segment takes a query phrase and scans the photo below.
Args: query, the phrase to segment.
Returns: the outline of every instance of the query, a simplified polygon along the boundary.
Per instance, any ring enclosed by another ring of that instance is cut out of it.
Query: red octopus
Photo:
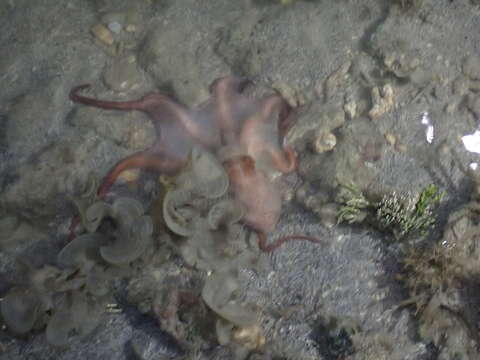
[[[266,242],[266,233],[273,231],[279,219],[281,211],[281,196],[269,180],[266,172],[258,166],[259,162],[266,159],[270,161],[277,170],[287,173],[295,170],[297,163],[294,149],[282,146],[283,138],[293,123],[291,110],[283,98],[278,94],[271,95],[259,100],[250,98],[241,92],[249,82],[235,77],[224,77],[214,81],[210,87],[211,98],[200,106],[189,109],[158,92],[154,92],[138,100],[121,102],[99,100],[79,95],[80,91],[89,87],[89,85],[81,85],[72,89],[69,96],[73,102],[105,109],[136,110],[147,113],[153,121],[158,139],[151,148],[134,154],[118,162],[107,174],[98,191],[98,198],[104,198],[120,173],[129,168],[139,168],[151,170],[166,174],[174,174],[180,171],[186,163],[193,145],[198,144],[219,155],[229,176],[231,185],[237,199],[246,209],[245,223],[259,234],[259,247],[264,251],[271,251],[290,239],[300,239],[317,242],[317,238],[306,236],[292,236],[284,237],[269,245]]]

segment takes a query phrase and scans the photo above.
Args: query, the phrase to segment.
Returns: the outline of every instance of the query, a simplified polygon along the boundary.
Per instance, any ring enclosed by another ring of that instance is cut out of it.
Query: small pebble
[[[336,145],[337,141],[336,137],[333,133],[329,132],[321,131],[316,136],[313,144],[315,152],[320,153],[321,153],[332,150]]]
[[[396,142],[396,138],[393,134],[388,132],[384,135],[386,140],[389,145],[394,146],[395,146]]]
[[[120,33],[122,29],[122,25],[118,22],[117,21],[113,21],[108,24],[108,29],[113,32],[113,33],[118,34]]]
[[[373,120],[377,119],[384,114],[391,110],[394,106],[394,94],[392,86],[389,84],[387,84],[382,87],[383,88],[375,87],[372,90],[372,102],[373,106],[369,112],[369,117]]]
[[[129,24],[128,26],[127,24],[126,31],[131,33],[133,32],[136,32],[137,31],[137,27],[135,25],[131,24]]]
[[[250,350],[254,350],[261,347],[265,344],[265,338],[262,333],[262,330],[260,326],[256,324],[248,326],[234,329],[232,336],[233,340],[238,343]]]
[[[357,113],[357,103],[353,100],[352,100],[344,104],[344,111],[347,116],[350,120],[354,119]]]
[[[91,31],[94,36],[99,40],[105,44],[109,46],[113,45],[114,41],[112,33],[107,27],[102,24],[97,24],[93,26],[92,25]]]

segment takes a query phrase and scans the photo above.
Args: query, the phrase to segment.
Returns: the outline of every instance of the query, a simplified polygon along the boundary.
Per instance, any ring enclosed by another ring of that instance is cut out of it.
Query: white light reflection
[[[476,130],[473,134],[466,135],[461,138],[464,145],[467,151],[472,152],[479,154],[480,154],[480,130]]]
[[[430,119],[429,114],[426,110],[422,115],[421,120],[421,124],[425,125],[426,126],[425,133],[426,140],[430,145],[433,141],[434,137],[434,128],[432,124]]]
[[[425,133],[427,142],[430,144],[432,143],[434,136],[434,129],[432,125],[428,125],[426,130]]]
[[[428,112],[425,111],[422,115],[421,122],[424,125],[430,125],[430,120]]]
[[[464,135],[461,139],[466,150],[473,153],[480,154],[480,130],[476,130],[473,134]],[[473,162],[469,164],[469,166],[472,170],[476,170],[477,169],[479,164],[477,162]]]

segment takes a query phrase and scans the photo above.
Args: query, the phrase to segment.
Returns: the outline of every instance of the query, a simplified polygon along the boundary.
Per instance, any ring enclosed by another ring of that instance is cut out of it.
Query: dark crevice
[[[366,28],[361,38],[360,39],[359,44],[360,50],[362,50],[373,57],[377,63],[379,61],[378,57],[375,56],[374,51],[370,44],[370,40],[373,34],[374,34],[378,27],[382,25],[388,17],[390,11],[391,5],[391,0],[385,1],[380,1],[381,13],[378,19],[374,21],[368,26]],[[380,68],[382,68],[384,64],[379,64]]]

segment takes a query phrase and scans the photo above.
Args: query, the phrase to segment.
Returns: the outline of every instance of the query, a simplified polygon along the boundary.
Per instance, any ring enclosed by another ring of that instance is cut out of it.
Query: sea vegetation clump
[[[416,195],[401,195],[394,193],[383,195],[380,200],[371,200],[354,186],[344,186],[338,195],[337,200],[341,205],[338,214],[338,222],[367,223],[382,231],[392,235],[397,240],[402,240],[401,246],[397,248],[402,254],[400,262],[401,270],[397,277],[405,287],[409,295],[407,299],[398,304],[399,308],[413,305],[415,317],[418,321],[418,334],[425,343],[431,343],[437,350],[439,359],[463,360],[480,358],[480,354],[477,348],[479,342],[476,329],[480,320],[477,307],[480,296],[478,292],[478,280],[480,276],[480,186],[480,177],[478,172],[469,174],[474,183],[471,201],[450,215],[441,236],[436,238],[426,236],[435,223],[434,209],[444,196],[435,185],[429,185]]]
[[[435,223],[435,218],[433,212],[433,208],[439,203],[443,196],[435,185],[431,184],[424,188],[418,196],[400,196],[395,192],[389,195],[384,196],[378,205],[376,203],[376,219],[380,229],[390,231],[396,239],[402,239],[411,234],[423,236],[430,230]]]
[[[441,236],[437,239],[431,239],[414,244],[410,244],[406,249],[402,260],[403,270],[399,277],[408,291],[410,297],[399,306],[415,305],[415,314],[419,323],[418,331],[421,338],[426,342],[430,342],[436,346],[439,352],[438,358],[445,359],[478,359],[480,355],[478,349],[479,341],[477,329],[480,319],[478,313],[478,304],[480,297],[478,290],[480,274],[480,206],[479,187],[480,179],[478,170],[467,173],[473,181],[473,189],[470,201],[450,214]]]
[[[71,341],[88,335],[100,324],[107,305],[111,298],[111,283],[123,274],[125,267],[142,255],[151,240],[152,224],[150,217],[144,215],[143,207],[138,201],[127,198],[119,198],[111,205],[101,200],[86,208],[82,225],[89,231],[73,239],[58,253],[56,266],[46,265],[38,269],[22,258],[18,258],[18,270],[21,281],[7,293],[0,304],[0,314],[9,331],[17,335],[23,335],[33,330],[46,328],[46,338],[50,344],[58,346],[68,345]]]
[[[344,222],[355,223],[367,222],[382,231],[392,235],[397,240],[403,240],[410,237],[421,237],[425,236],[435,223],[435,217],[433,211],[435,207],[444,196],[434,184],[426,186],[418,195],[401,195],[396,192],[389,193],[383,196],[380,201],[369,200],[366,196],[353,185],[343,185],[337,196],[337,201],[341,206],[337,215],[337,219],[338,223]]]
[[[174,179],[174,185],[167,192],[163,200],[163,212],[165,222],[170,231],[179,237],[178,246],[180,254],[188,265],[209,274],[205,279],[200,295],[203,301],[216,316],[216,334],[218,342],[222,345],[231,344],[238,359],[244,357],[248,352],[261,346],[265,342],[260,326],[260,315],[253,305],[244,302],[238,279],[240,269],[256,267],[259,251],[257,244],[250,241],[250,237],[244,226],[239,223],[245,212],[228,191],[228,177],[220,163],[209,153],[196,148],[191,152],[189,165]]]
[[[399,277],[409,292],[409,298],[399,306],[414,305],[419,325],[418,331],[420,336],[424,341],[433,343],[443,355],[439,358],[452,359],[477,359],[480,355],[476,348],[474,339],[478,339],[474,331],[479,321],[478,312],[476,306],[478,299],[475,289],[478,285],[478,280],[480,273],[480,246],[478,218],[478,214],[472,217],[473,213],[465,214],[465,209],[461,209],[451,215],[442,237],[432,244],[424,244],[420,246],[410,246],[406,251],[402,261],[403,265],[403,270]]]

